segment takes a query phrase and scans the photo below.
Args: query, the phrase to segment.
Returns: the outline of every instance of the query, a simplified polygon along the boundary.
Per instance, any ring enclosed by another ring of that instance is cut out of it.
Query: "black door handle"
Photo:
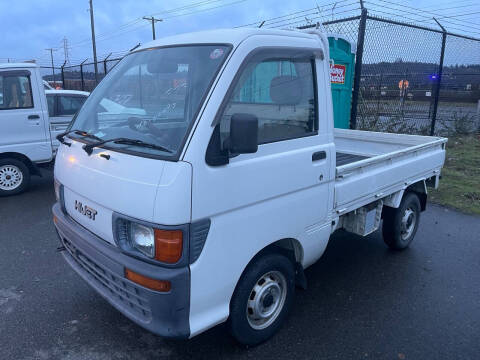
[[[30,120],[40,119],[40,116],[38,115],[29,115],[28,118]]]
[[[326,159],[326,152],[324,151],[320,151],[312,154],[312,161],[316,161]]]

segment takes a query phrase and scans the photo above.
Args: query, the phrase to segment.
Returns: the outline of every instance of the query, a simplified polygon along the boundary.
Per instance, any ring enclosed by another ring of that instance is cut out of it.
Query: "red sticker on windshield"
[[[210,53],[210,59],[216,59],[221,57],[224,53],[223,49],[219,48],[218,48],[214,50]]]

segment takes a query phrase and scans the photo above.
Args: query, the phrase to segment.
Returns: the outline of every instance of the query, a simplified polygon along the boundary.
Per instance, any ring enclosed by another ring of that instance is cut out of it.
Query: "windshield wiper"
[[[93,151],[93,148],[98,147],[107,143],[112,142],[116,144],[134,145],[136,146],[149,148],[158,150],[170,153],[173,153],[173,151],[165,147],[158,145],[145,142],[141,140],[132,139],[126,138],[115,138],[100,141],[99,142],[85,145],[82,147],[88,155],[91,155]]]
[[[58,135],[56,137],[59,142],[68,146],[71,146],[71,143],[65,142],[64,137],[68,135],[69,134],[74,133],[81,136],[94,139],[99,141],[103,141],[102,139],[94,135],[82,130],[72,130],[65,132]]]

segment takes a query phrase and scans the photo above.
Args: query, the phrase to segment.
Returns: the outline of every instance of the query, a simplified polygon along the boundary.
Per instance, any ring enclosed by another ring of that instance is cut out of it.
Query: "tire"
[[[24,191],[28,186],[30,182],[30,173],[28,167],[21,161],[16,159],[10,158],[0,159],[0,197],[4,196],[15,195],[20,193]]]
[[[397,250],[402,250],[407,248],[414,238],[417,231],[420,219],[421,205],[418,197],[419,196],[412,192],[408,192],[404,196],[398,209],[386,207],[384,209],[384,213],[382,230],[384,242],[392,249]]]
[[[230,305],[230,314],[228,325],[231,335],[241,344],[252,346],[260,344],[274,335],[280,328],[287,317],[293,303],[295,288],[295,271],[293,262],[281,254],[269,253],[254,260],[247,268],[241,277],[234,292]]]

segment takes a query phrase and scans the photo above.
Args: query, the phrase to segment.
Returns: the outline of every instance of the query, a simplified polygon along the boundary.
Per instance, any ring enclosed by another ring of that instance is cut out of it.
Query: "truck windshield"
[[[144,50],[128,55],[116,66],[111,71],[90,95],[71,126],[70,130],[80,130],[96,136],[103,141],[116,138],[124,138],[135,141],[121,143],[109,142],[101,146],[114,150],[141,155],[178,159],[183,144],[192,123],[208,90],[230,49],[228,45],[188,45],[182,46],[166,47]],[[94,143],[93,137],[87,138],[73,133],[69,136],[85,142]],[[158,145],[154,147],[139,146],[141,142]],[[170,151],[161,151],[162,147]]]

